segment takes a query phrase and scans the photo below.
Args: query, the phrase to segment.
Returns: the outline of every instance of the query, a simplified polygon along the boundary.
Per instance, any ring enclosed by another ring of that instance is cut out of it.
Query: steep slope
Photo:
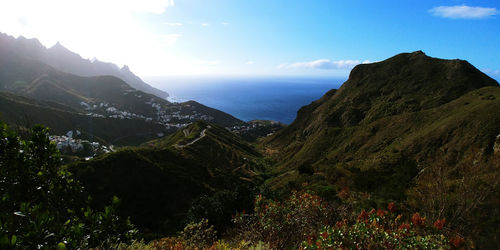
[[[167,129],[162,125],[138,119],[117,119],[98,117],[92,117],[78,111],[68,106],[53,102],[43,101],[3,92],[0,92],[0,120],[10,124],[26,127],[30,127],[36,124],[42,124],[50,128],[50,133],[54,135],[63,135],[72,130],[78,130],[82,132],[81,138],[99,142],[106,144],[121,145],[137,145],[143,142],[157,138],[159,134],[166,134],[175,132],[175,129]]]
[[[103,118],[108,122],[117,121],[112,127],[120,127],[124,124],[148,124],[137,128],[127,126],[116,131],[131,130],[123,134],[110,133],[107,142],[112,143],[119,141],[126,144],[133,142],[135,144],[145,142],[137,139],[153,139],[152,135],[162,135],[172,132],[197,120],[206,120],[226,127],[244,124],[242,121],[226,113],[205,106],[194,101],[182,103],[171,103],[164,99],[135,89],[122,80],[110,75],[102,76],[84,77],[62,72],[36,59],[38,53],[43,53],[43,47],[38,49],[41,45],[35,39],[29,40],[3,39],[0,34],[0,92],[7,92],[44,102],[57,103],[75,114],[71,116],[78,117],[86,116],[93,121],[97,118]],[[4,115],[7,121],[20,121],[29,113],[34,113],[32,109],[17,113],[13,113],[9,105],[0,106],[0,113]],[[57,131],[64,128],[63,124],[69,125],[75,123],[64,123],[52,125],[56,122],[34,114],[31,122],[57,126]],[[121,140],[134,134],[140,136],[132,140]],[[107,128],[97,127],[92,130],[96,131],[107,131]],[[9,47],[25,46],[21,49],[9,50]],[[35,106],[25,105],[22,109],[29,109]],[[143,128],[155,128],[146,133]],[[66,127],[66,132],[75,128],[73,127]],[[86,131],[95,136],[98,132]],[[120,120],[134,120],[134,122],[124,122]],[[13,100],[14,96],[12,94],[8,99]],[[75,53],[74,57],[79,57]],[[51,109],[46,109],[46,113]],[[157,127],[162,127],[161,131]],[[23,102],[20,98],[19,102]]]
[[[144,231],[162,232],[175,229],[177,225],[184,217],[193,200],[204,194],[209,194],[222,189],[233,190],[236,186],[244,184],[256,184],[261,180],[258,174],[259,166],[256,160],[260,155],[241,139],[219,126],[199,121],[165,139],[149,142],[147,146],[121,150],[90,161],[73,164],[71,168],[88,189],[94,198],[97,206],[104,204],[115,194],[122,199],[122,213],[131,217],[132,222]]]
[[[93,76],[108,75],[114,76],[124,81],[133,88],[163,98],[169,97],[167,93],[151,86],[144,82],[138,77],[131,72],[127,65],[120,69],[115,64],[103,62],[96,60],[91,61],[84,59],[79,55],[67,49],[59,43],[47,49],[36,39],[27,39],[23,37],[16,38],[0,33],[0,55],[5,56],[8,54],[19,56],[42,62],[58,70],[76,75],[89,77]]]
[[[335,169],[355,168],[364,171],[385,169],[389,172],[402,165],[412,165],[412,174],[404,180],[409,183],[419,168],[433,163],[442,152],[446,155],[457,153],[464,155],[471,150],[479,148],[486,155],[490,154],[496,137],[500,132],[500,89],[497,82],[476,69],[466,61],[437,59],[426,56],[422,51],[403,53],[378,63],[358,65],[352,71],[349,78],[339,90],[331,90],[320,99],[300,109],[296,120],[289,126],[264,142],[269,152],[275,152],[281,171],[291,171],[292,179],[297,179],[300,171],[293,171],[299,169],[324,175],[327,182],[338,182],[340,177]],[[281,185],[287,180],[274,180]],[[380,178],[374,182],[383,183]]]

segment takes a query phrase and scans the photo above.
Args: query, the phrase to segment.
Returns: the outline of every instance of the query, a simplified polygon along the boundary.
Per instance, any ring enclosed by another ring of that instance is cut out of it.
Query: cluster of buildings
[[[213,121],[215,117],[197,112],[194,107],[188,104],[174,104],[164,107],[159,103],[155,103],[153,99],[152,99],[144,103],[150,105],[156,114],[155,118],[146,116],[141,114],[137,114],[130,112],[124,111],[112,106],[111,104],[102,102],[98,104],[90,104],[82,101],[80,105],[84,107],[88,112],[85,114],[88,116],[102,118],[125,119],[139,119],[144,120],[147,122],[155,122],[162,125],[167,129],[174,128],[182,128],[187,126],[194,121],[198,120]]]
[[[111,148],[101,144],[98,142],[91,142],[91,141],[74,138],[82,134],[79,130],[71,130],[66,133],[66,135],[50,135],[49,139],[56,144],[56,148],[64,154],[79,155],[83,155],[88,157],[86,158],[91,158],[98,155],[105,153],[111,152],[112,150]]]
[[[236,134],[241,134],[239,135],[248,134],[254,134],[258,136],[269,136],[273,134],[279,129],[283,127],[283,126],[284,125],[277,121],[251,121],[247,123],[242,125],[238,125],[230,127],[226,127],[226,129]]]

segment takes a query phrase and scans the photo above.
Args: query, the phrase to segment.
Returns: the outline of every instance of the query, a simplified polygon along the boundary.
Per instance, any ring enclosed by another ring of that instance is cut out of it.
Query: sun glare
[[[140,75],[179,74],[202,73],[204,69],[196,64],[190,64],[191,60],[180,57],[175,49],[176,41],[182,37],[178,34],[159,34],[151,32],[149,27],[144,26],[140,21],[139,16],[144,13],[157,14],[164,13],[168,7],[175,3],[171,0],[133,1],[100,1],[96,0],[82,1],[52,0],[47,1],[27,0],[5,2],[0,9],[0,30],[9,34],[16,36],[22,35],[28,38],[37,37],[45,46],[49,47],[59,41],[70,50],[78,52],[82,57],[90,59],[96,57],[100,60],[116,63],[120,65],[127,64]]]

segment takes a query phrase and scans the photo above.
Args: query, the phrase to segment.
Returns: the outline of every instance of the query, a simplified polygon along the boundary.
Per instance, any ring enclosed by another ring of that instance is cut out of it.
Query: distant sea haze
[[[297,111],[303,106],[308,104],[324,95],[329,89],[338,89],[346,79],[344,78],[306,78],[302,77],[292,78],[291,77],[283,78],[272,77],[266,78],[220,77],[222,78],[208,77],[203,78],[185,77],[153,77],[143,79],[156,87],[169,93],[170,94],[169,101],[176,102],[182,102],[190,100],[196,101],[205,105],[228,113],[242,120],[247,121],[259,119],[279,121],[286,124],[290,124],[296,117]]]

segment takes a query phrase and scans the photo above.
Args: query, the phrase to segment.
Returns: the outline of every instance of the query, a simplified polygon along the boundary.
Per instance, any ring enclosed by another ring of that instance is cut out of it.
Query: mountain
[[[146,142],[139,147],[129,147],[86,161],[75,162],[68,166],[93,197],[94,206],[101,207],[115,194],[122,200],[120,214],[127,216],[144,232],[165,234],[180,229],[195,205],[203,216],[214,215],[204,209],[213,208],[218,216],[227,209],[217,193],[248,185],[278,197],[292,190],[305,190],[319,195],[340,205],[360,209],[385,207],[390,202],[397,202],[401,210],[420,211],[431,222],[444,217],[450,230],[470,238],[485,246],[491,245],[497,227],[500,147],[500,88],[496,82],[465,61],[436,59],[418,52],[404,53],[380,62],[356,66],[340,89],[327,92],[323,97],[300,109],[293,124],[279,130],[280,125],[262,121],[236,126],[232,129],[203,121],[196,122],[167,137]],[[272,126],[255,130],[256,133],[275,133],[255,142],[247,127]],[[250,144],[241,137],[252,137],[255,144]],[[239,210],[229,209],[229,214]]]
[[[151,86],[144,82],[138,77],[131,72],[129,68],[125,65],[121,69],[114,64],[93,60],[93,61],[84,59],[79,55],[69,50],[58,42],[53,46],[47,49],[36,39],[27,39],[23,37],[16,38],[0,33],[0,52],[3,56],[7,52],[42,62],[60,71],[69,73],[80,76],[85,76],[90,77],[94,76],[109,75],[114,76],[124,81],[133,88],[163,98],[169,97],[167,93]]]
[[[172,133],[176,131],[174,128],[168,129],[163,125],[139,119],[119,119],[89,116],[85,113],[81,113],[76,109],[54,102],[39,100],[4,92],[0,92],[0,119],[6,123],[24,127],[30,127],[36,124],[43,124],[50,128],[50,133],[54,135],[65,135],[68,131],[77,130],[82,132],[79,138],[97,142],[107,145],[136,145],[159,137],[157,135]]]
[[[44,48],[35,40],[6,39],[0,45],[0,92],[5,92],[0,97],[6,105],[0,106],[0,112],[2,119],[12,124],[25,121],[28,116],[31,123],[41,123],[52,127],[54,133],[63,134],[70,130],[79,129],[89,138],[104,141],[108,144],[127,145],[135,145],[171,133],[197,120],[207,120],[226,127],[246,124],[240,120],[226,113],[205,106],[193,101],[182,103],[171,103],[164,99],[135,89],[119,78],[110,75],[86,77],[60,71],[34,58]],[[80,57],[68,52],[66,57]],[[7,49],[18,46],[26,49]]]
[[[420,51],[411,53],[403,53],[377,63],[357,65],[351,72],[349,78],[339,89],[327,92],[323,97],[300,109],[294,122],[273,136],[265,140],[263,144],[279,163],[278,168],[291,174],[290,180],[297,179],[300,172],[314,173],[326,175],[325,179],[338,183],[338,169],[354,168],[363,171],[384,169],[388,171],[409,161],[415,166],[414,175],[418,168],[431,164],[437,160],[442,151],[446,156],[458,152],[463,155],[477,147],[488,156],[500,130],[500,89],[497,82],[486,75],[464,60],[446,60],[429,57]],[[276,180],[277,185],[283,185],[287,180]]]
[[[122,214],[131,217],[131,221],[145,232],[162,232],[177,229],[178,223],[184,219],[193,200],[205,194],[211,194],[220,190],[233,190],[240,185],[255,185],[262,180],[259,176],[260,166],[257,159],[261,157],[259,153],[243,140],[225,129],[217,125],[198,121],[168,137],[152,141],[141,147],[123,149],[88,161],[72,164],[70,168],[86,187],[94,199],[95,206],[104,205],[114,194],[121,198]]]

